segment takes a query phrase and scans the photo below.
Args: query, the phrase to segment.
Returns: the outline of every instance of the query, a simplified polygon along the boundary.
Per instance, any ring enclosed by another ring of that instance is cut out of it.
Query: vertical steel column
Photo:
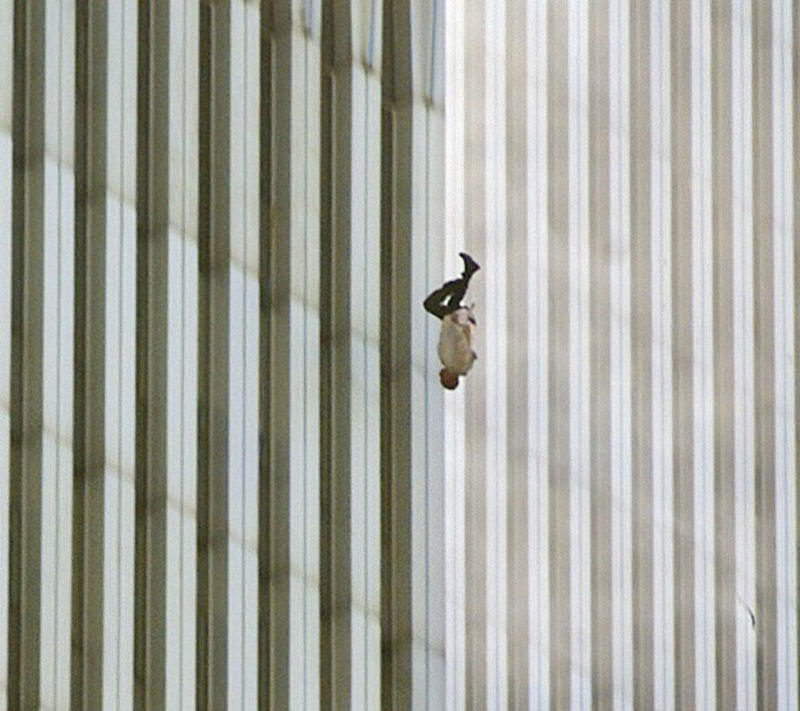
[[[322,133],[329,170],[322,186],[327,208],[323,221],[324,245],[321,267],[328,306],[321,311],[326,337],[327,371],[325,433],[322,442],[323,460],[322,577],[326,593],[322,601],[323,708],[373,708],[380,700],[380,369],[379,354],[381,297],[386,295],[380,285],[381,129],[381,4],[375,0],[359,2],[335,4],[323,26],[328,88],[322,108],[329,125]]]
[[[0,322],[11,324],[12,308],[12,230],[13,158],[12,139],[14,80],[14,3],[4,2],[0,7]],[[0,335],[0,535],[9,538],[10,496],[10,422],[11,400],[11,356],[12,328],[6,328]],[[5,630],[9,629],[9,564],[10,546],[5,542],[0,548],[0,629]],[[7,709],[8,657],[9,634],[1,634],[0,639],[0,686],[4,691],[0,696],[0,709]]]
[[[11,355],[9,485],[9,587],[7,699],[10,708],[38,708],[40,701],[41,549],[42,481],[42,398],[44,262],[45,116],[45,1],[16,0],[14,4],[13,107],[12,139],[13,145],[12,191],[11,330]]]
[[[269,281],[265,307],[269,310],[269,381],[267,449],[262,451],[261,487],[269,490],[269,506],[260,512],[261,589],[259,595],[263,615],[268,614],[268,624],[262,624],[260,700],[266,708],[316,708],[319,703],[319,541],[320,469],[319,454],[320,380],[320,233],[320,4],[309,0],[272,0],[264,10],[269,13],[269,115],[261,118],[269,121],[269,191],[263,207],[269,211],[268,244],[262,247],[269,250],[269,273],[261,276]]]
[[[196,706],[207,711],[224,707],[227,702],[228,586],[228,497],[229,475],[228,457],[229,285],[230,239],[229,235],[230,105],[230,11],[226,3],[205,3],[200,6],[199,37],[198,178],[198,418],[197,487],[198,534],[197,539],[197,611]]]
[[[382,399],[383,435],[383,577],[381,606],[383,610],[383,705],[393,708],[438,709],[445,707],[444,510],[444,421],[443,394],[437,375],[439,369],[436,349],[439,325],[420,306],[432,285],[440,283],[443,275],[444,119],[442,100],[443,35],[441,3],[414,1],[384,4],[384,142],[385,170],[383,224],[383,282],[391,284],[390,298],[384,304],[381,321],[392,325],[383,344],[384,376]]]
[[[169,173],[169,4],[140,0],[138,8],[138,74],[136,202],[137,214],[136,373],[136,509],[134,619],[134,707],[139,709],[164,707],[166,698],[166,519],[167,497],[167,411],[163,401],[167,388]]]
[[[103,657],[103,592],[105,483],[104,478],[105,440],[105,390],[107,386],[105,367],[106,328],[105,315],[106,290],[105,271],[106,250],[107,38],[108,33],[106,7],[100,3],[80,3],[76,6],[75,171],[75,372],[73,489],[72,662],[71,698],[73,708],[88,711],[102,706],[103,665],[97,662]]]

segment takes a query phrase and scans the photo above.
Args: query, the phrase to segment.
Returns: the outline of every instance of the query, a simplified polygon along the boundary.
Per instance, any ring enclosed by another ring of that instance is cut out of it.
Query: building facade
[[[797,348],[800,94],[800,5],[782,0],[570,0],[546,2],[455,0],[448,4],[446,86],[449,258],[461,238],[486,269],[474,282],[483,339],[480,363],[463,394],[448,400],[448,696],[454,708],[523,709],[798,709],[798,651]]]
[[[800,6],[790,0],[12,0],[0,0],[0,325],[0,445],[0,709],[554,709],[798,709],[797,280],[800,155]],[[462,268],[456,254],[465,248],[483,265],[469,290],[479,318],[478,362],[455,393],[438,384],[438,323],[421,309],[426,294]]]
[[[0,337],[0,531],[0,661],[3,709],[441,708],[444,702],[443,399],[431,375],[437,331],[420,307],[426,287],[441,278],[443,202],[443,7],[429,2],[264,2],[2,0],[0,279],[3,331]]]

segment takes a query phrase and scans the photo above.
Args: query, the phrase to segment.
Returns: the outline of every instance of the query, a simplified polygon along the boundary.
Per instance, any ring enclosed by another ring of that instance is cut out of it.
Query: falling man
[[[449,281],[429,295],[424,302],[425,310],[442,320],[438,351],[439,357],[444,367],[439,372],[441,384],[449,390],[453,390],[458,386],[460,376],[466,375],[478,356],[472,348],[472,337],[476,322],[472,308],[462,305],[471,277],[481,267],[467,254],[462,252],[458,254],[464,260],[464,270],[460,278]]]

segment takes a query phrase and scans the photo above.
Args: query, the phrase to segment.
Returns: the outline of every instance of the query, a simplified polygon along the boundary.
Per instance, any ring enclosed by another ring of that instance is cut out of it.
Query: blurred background
[[[0,326],[0,440],[0,709],[777,709],[798,709],[797,304],[800,101],[800,5],[788,0],[177,0],[0,0]],[[438,382],[438,322],[421,309],[425,295],[461,270],[461,249],[481,263],[467,299],[476,303],[479,361],[457,391],[445,394]]]

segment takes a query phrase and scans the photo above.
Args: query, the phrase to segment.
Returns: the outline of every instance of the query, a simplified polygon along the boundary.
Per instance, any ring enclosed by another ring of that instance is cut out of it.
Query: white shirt
[[[459,375],[465,375],[471,368],[477,356],[472,348],[472,340],[474,325],[474,317],[471,310],[465,307],[443,317],[442,321],[438,351],[441,362],[449,372]]]

